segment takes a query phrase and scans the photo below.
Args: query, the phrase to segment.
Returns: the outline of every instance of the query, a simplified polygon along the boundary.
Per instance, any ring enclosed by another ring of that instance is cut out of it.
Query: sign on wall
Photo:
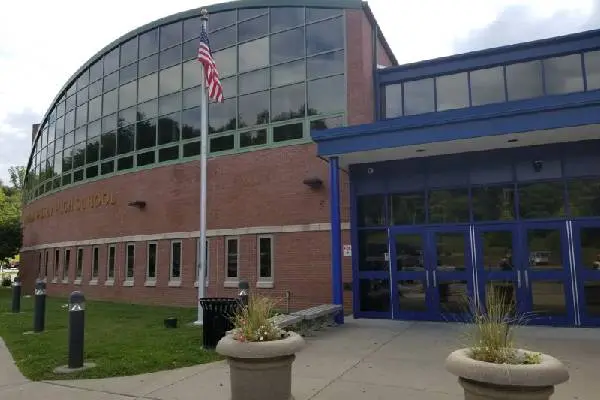
[[[49,218],[58,215],[63,215],[75,212],[80,212],[96,208],[114,206],[116,202],[114,193],[106,192],[98,192],[88,196],[77,197],[62,201],[57,201],[53,206],[38,208],[40,209],[25,212],[24,220],[27,224],[37,220]]]
[[[347,244],[343,245],[343,256],[346,257],[351,257],[352,255],[351,245]]]

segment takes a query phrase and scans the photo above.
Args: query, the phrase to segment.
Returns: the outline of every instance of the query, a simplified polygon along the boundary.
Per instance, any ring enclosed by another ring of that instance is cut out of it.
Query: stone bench
[[[320,329],[327,326],[335,326],[336,324],[334,319],[336,315],[342,311],[342,306],[334,304],[325,304],[321,305],[298,311],[291,314],[299,317],[303,320],[299,324],[302,335],[306,335],[311,329]]]
[[[303,318],[297,315],[287,314],[280,314],[270,318],[270,321],[276,324],[278,327],[283,328],[289,327],[301,322],[302,319]]]

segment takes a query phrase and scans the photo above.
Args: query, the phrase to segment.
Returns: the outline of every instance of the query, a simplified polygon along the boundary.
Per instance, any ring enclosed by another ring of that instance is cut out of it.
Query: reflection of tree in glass
[[[564,187],[562,182],[541,182],[519,186],[519,206],[521,218],[525,219],[548,218],[564,215]]]
[[[429,196],[429,222],[436,223],[444,223],[463,222],[469,220],[469,198],[467,189],[454,189],[450,190],[431,190]]]
[[[569,206],[569,214],[574,217],[581,216],[600,216],[600,180],[594,179],[596,180],[587,179],[589,180],[579,180],[568,182]]]

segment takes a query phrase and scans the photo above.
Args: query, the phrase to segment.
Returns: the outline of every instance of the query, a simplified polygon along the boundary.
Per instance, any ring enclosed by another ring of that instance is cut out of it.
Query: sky
[[[92,9],[87,2],[71,0],[21,0],[1,2],[0,10],[0,180],[8,184],[8,167],[14,165],[26,165],[31,147],[31,127],[33,123],[39,123],[55,96],[72,74],[99,50],[122,35],[140,26],[165,16],[201,6],[198,1],[186,0],[156,1],[130,1],[104,0]],[[452,0],[422,0],[418,1],[394,0],[369,0],[369,4],[384,34],[400,63],[412,62],[492,47],[600,28],[600,0]]]

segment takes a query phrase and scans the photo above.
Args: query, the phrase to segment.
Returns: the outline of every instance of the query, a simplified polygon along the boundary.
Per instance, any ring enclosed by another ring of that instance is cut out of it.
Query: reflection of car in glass
[[[551,254],[551,252],[547,251],[537,251],[535,252],[531,252],[529,256],[529,264],[532,265],[546,265],[549,263],[549,259]]]

